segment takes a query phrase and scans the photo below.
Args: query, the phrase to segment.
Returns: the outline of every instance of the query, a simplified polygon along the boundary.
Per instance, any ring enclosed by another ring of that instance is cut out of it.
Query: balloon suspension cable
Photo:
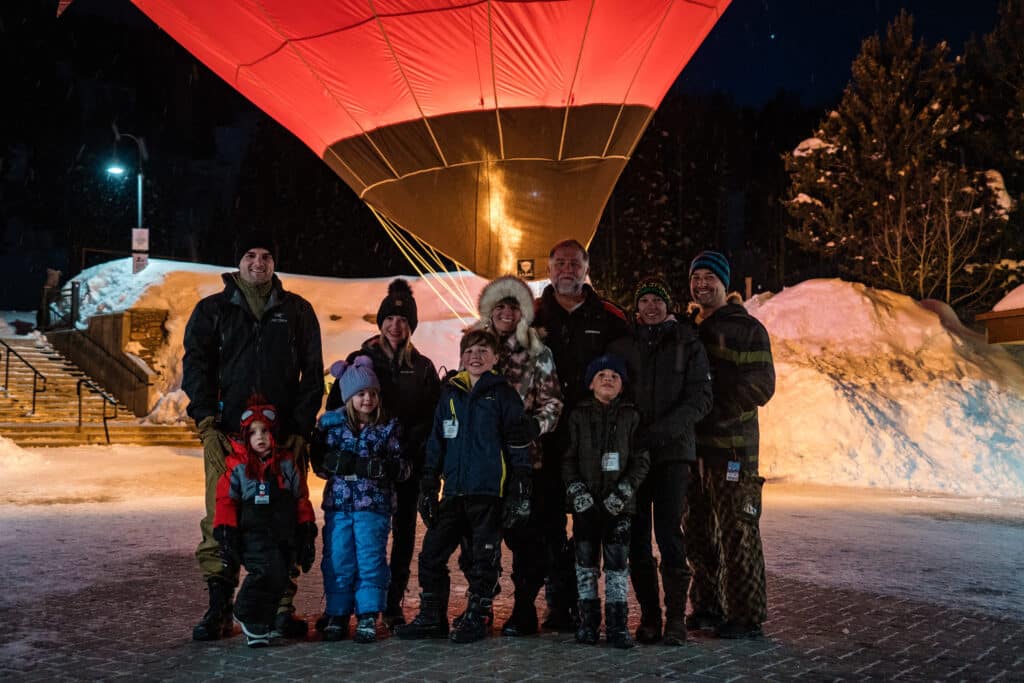
[[[478,318],[475,302],[469,292],[464,279],[468,269],[461,263],[453,261],[459,270],[456,274],[447,272],[440,254],[432,247],[415,236],[404,232],[397,224],[370,206],[371,211],[398,249],[422,279],[460,322],[465,325],[471,324],[475,319],[466,319],[452,304],[453,300],[463,307],[463,311],[469,311]],[[435,283],[441,287],[448,295],[442,294]]]

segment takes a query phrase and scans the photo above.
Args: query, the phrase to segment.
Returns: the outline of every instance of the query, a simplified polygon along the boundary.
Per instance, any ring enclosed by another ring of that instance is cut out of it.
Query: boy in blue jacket
[[[450,585],[447,562],[464,537],[472,547],[472,562],[467,573],[469,584],[469,603],[464,615],[450,635],[452,642],[465,643],[482,639],[490,628],[491,598],[500,573],[500,548],[503,527],[515,526],[529,518],[531,463],[522,425],[523,405],[518,393],[493,368],[497,360],[498,339],[490,330],[467,330],[460,343],[462,370],[444,383],[428,445],[421,487],[420,512],[427,529],[418,561],[421,598],[419,615],[409,624],[395,629],[402,639],[439,638],[449,637],[448,606]],[[443,498],[438,502],[442,478],[444,482]]]

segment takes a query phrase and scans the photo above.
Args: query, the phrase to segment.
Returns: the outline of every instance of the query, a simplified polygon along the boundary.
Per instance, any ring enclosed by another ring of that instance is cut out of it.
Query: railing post
[[[4,390],[9,393],[9,362],[11,351],[10,347],[6,347],[5,362],[5,371]]]
[[[70,323],[72,328],[76,327],[78,322],[80,303],[80,289],[81,283],[76,280],[71,281]]]
[[[81,388],[83,380],[79,379],[76,386],[76,390],[78,399],[78,431],[81,431],[83,418],[82,415],[82,397]]]

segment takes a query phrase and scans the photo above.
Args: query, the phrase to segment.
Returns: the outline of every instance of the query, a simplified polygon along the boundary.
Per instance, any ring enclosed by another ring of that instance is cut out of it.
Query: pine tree
[[[940,297],[953,302],[978,295],[978,288],[991,284],[985,274],[962,267],[984,255],[1001,232],[1005,221],[995,204],[991,181],[981,171],[961,168],[953,139],[965,127],[964,108],[953,95],[957,77],[945,42],[932,47],[914,41],[912,16],[903,12],[889,25],[884,40],[876,35],[865,40],[838,108],[827,115],[814,135],[784,157],[791,181],[787,207],[800,224],[789,235],[801,248],[835,259],[842,273],[872,285],[893,289],[919,298]]]

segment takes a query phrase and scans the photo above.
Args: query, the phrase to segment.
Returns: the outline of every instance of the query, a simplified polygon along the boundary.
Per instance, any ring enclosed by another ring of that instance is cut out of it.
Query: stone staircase
[[[20,359],[0,344],[0,373],[7,373],[7,386],[0,389],[0,434],[23,447],[46,447],[106,444],[109,431],[109,443],[198,448],[200,444],[191,425],[146,425],[123,405],[105,400],[113,397],[50,346],[44,338],[30,337],[5,337],[3,341],[46,379],[40,378]],[[37,392],[33,409],[33,379],[42,390]],[[79,390],[81,394],[81,427],[79,427]],[[110,416],[104,431],[104,415]],[[0,386],[3,386],[4,374],[0,374]]]

